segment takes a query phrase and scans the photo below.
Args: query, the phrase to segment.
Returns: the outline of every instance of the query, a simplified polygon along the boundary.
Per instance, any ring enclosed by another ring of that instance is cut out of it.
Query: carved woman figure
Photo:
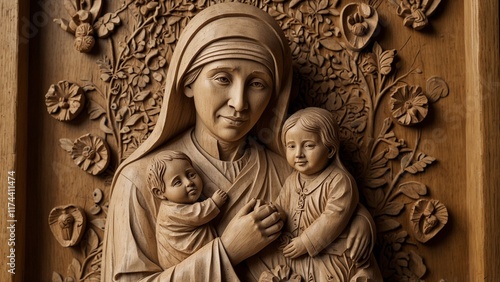
[[[279,134],[287,109],[292,77],[291,55],[286,38],[276,21],[265,12],[253,6],[236,3],[223,3],[207,8],[192,19],[180,37],[170,63],[166,80],[164,100],[156,127],[149,137],[118,169],[113,182],[104,241],[102,281],[222,281],[255,280],[259,278],[262,269],[242,262],[253,256],[278,237],[283,224],[275,207],[268,203],[276,198],[286,178],[292,171],[281,154]],[[177,150],[187,154],[205,184],[203,194],[208,198],[219,188],[227,193],[228,200],[221,210],[220,216],[211,221],[220,237],[216,238],[176,265],[164,270],[159,266],[155,234],[156,219],[160,202],[149,191],[144,171],[152,156],[164,150]],[[355,216],[349,228],[352,241],[349,246],[353,254],[366,254],[373,239],[373,223],[362,216]],[[366,210],[361,209],[356,213],[369,215]]]

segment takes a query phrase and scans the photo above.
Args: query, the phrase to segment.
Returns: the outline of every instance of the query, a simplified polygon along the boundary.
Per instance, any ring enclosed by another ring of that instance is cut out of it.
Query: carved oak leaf
[[[82,111],[85,104],[85,97],[83,89],[75,83],[67,81],[61,81],[56,84],[52,84],[45,96],[45,101],[48,113],[57,120],[64,121],[69,121],[74,119]]]
[[[446,224],[448,220],[448,213],[446,207],[442,203],[437,200],[433,200],[421,199],[416,202],[412,208],[410,218],[410,222],[416,239],[421,242],[424,243],[434,237]]]
[[[404,85],[399,87],[391,94],[391,98],[389,102],[391,107],[391,111],[392,115],[399,124],[408,126],[416,124],[420,122],[427,116],[428,110],[428,99],[424,94],[420,86],[414,86]]]
[[[71,155],[75,163],[83,170],[93,175],[97,175],[103,172],[107,167],[109,163],[110,159],[109,152],[109,148],[106,142],[99,137],[94,136],[90,134],[86,134],[75,140],[71,153]]]

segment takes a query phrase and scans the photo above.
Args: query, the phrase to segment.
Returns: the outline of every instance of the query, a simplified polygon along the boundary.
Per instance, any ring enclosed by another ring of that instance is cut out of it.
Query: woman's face
[[[196,126],[204,126],[219,141],[232,142],[240,140],[246,136],[260,118],[269,102],[273,92],[273,79],[271,73],[264,65],[250,60],[240,59],[227,59],[206,64],[194,82],[184,88],[185,95],[194,98],[196,113]]]

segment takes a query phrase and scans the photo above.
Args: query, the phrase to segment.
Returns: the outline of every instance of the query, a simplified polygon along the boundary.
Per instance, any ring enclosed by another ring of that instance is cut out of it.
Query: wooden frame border
[[[500,229],[500,67],[499,25],[500,7],[498,0],[465,0],[464,5],[464,33],[466,78],[466,151],[467,181],[466,186],[467,204],[467,224],[471,231],[468,240],[469,279],[489,281],[493,281],[500,276],[500,243],[498,239],[498,233]],[[461,58],[459,53],[456,58]]]
[[[2,41],[2,47],[0,51],[0,68],[2,72],[0,83],[2,90],[0,97],[1,120],[0,127],[1,170],[0,199],[0,232],[1,256],[0,281],[24,281],[25,240],[26,184],[27,173],[26,169],[27,159],[27,108],[28,86],[28,43],[27,38],[23,36],[20,28],[22,20],[29,20],[29,2],[21,0],[0,0],[0,4],[2,8],[2,27],[0,31],[0,37]],[[8,171],[15,171],[15,218],[16,222],[7,222],[8,218]],[[10,248],[15,248],[15,275],[8,272],[9,268],[7,264],[10,260]],[[15,245],[10,245],[11,233],[7,227],[15,223]]]

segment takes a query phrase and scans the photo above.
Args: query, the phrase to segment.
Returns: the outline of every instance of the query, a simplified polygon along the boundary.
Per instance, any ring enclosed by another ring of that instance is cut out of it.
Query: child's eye
[[[307,144],[305,144],[305,148],[312,149],[315,147],[315,144],[309,143]]]
[[[294,149],[295,147],[295,145],[290,145],[292,144],[286,146],[288,147],[286,148],[290,149]]]
[[[192,179],[196,178],[197,174],[194,172],[189,172],[188,174],[188,178]]]
[[[174,181],[173,179],[172,186],[176,187],[181,186],[182,182],[180,180],[176,179]]]

